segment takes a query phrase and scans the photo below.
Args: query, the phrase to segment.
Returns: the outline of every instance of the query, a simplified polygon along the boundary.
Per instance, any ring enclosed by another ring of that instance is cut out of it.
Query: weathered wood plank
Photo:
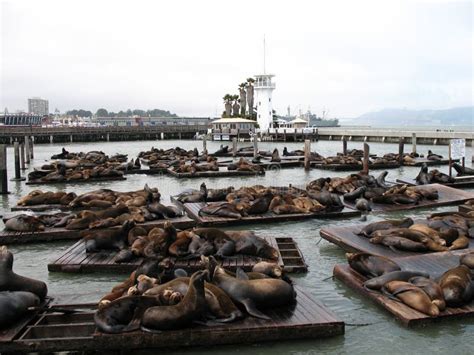
[[[26,185],[57,185],[72,184],[89,183],[93,182],[114,181],[121,181],[126,180],[126,177],[122,176],[113,176],[113,177],[91,178],[85,180],[57,181],[52,182],[49,181],[31,180],[27,182],[26,181]]]

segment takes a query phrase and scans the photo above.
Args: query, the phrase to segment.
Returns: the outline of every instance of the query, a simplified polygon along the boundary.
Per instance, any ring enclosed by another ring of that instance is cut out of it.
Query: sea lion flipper
[[[255,305],[251,299],[246,299],[241,301],[241,303],[245,306],[246,310],[251,316],[262,319],[268,320],[272,319],[258,310]]]
[[[242,270],[243,269],[239,267],[239,268],[236,269],[236,278],[238,279],[245,280],[249,280],[249,278],[247,274]]]

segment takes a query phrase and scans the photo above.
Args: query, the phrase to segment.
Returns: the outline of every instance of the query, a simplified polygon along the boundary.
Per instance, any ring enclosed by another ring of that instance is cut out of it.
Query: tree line
[[[123,118],[135,116],[146,117],[178,117],[177,115],[170,112],[170,111],[158,109],[145,110],[135,109],[133,110],[129,109],[125,111],[114,112],[110,111],[110,112],[103,108],[99,108],[95,114],[98,117],[121,117]],[[80,109],[78,110],[71,110],[66,112],[67,115],[82,117],[92,117],[93,113],[90,111]]]

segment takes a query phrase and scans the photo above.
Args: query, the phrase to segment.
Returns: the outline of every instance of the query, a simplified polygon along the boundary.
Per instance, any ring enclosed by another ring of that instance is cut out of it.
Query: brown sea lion
[[[279,278],[282,276],[283,272],[282,268],[276,263],[262,261],[257,263],[252,267],[252,272],[261,273],[270,276],[270,277]]]
[[[439,284],[442,290],[447,305],[455,307],[461,306],[471,301],[474,293],[474,289],[470,272],[470,269],[464,265],[460,265],[445,272],[441,277],[439,281]]]
[[[406,228],[410,227],[415,222],[410,218],[406,218],[399,220],[386,220],[372,223],[365,226],[361,229],[363,230],[356,234],[370,237],[372,233],[378,230],[384,230],[396,228]]]
[[[279,256],[279,252],[274,248],[265,240],[255,235],[254,231],[226,231],[226,233],[235,243],[235,254],[241,254],[250,255],[272,260],[278,260]]]
[[[394,271],[399,271],[400,267],[396,263],[389,259],[381,256],[377,256],[366,253],[346,253],[346,257],[351,268],[358,272],[366,277],[375,277]]]
[[[175,305],[171,306],[150,307],[144,313],[142,319],[142,330],[154,330],[177,329],[190,326],[194,322],[202,319],[206,311],[206,304],[204,283],[207,276],[208,278],[208,270],[198,271],[192,275],[189,281],[188,289],[182,301]]]
[[[271,319],[257,309],[259,308],[269,308],[289,305],[295,302],[296,293],[290,284],[282,280],[270,278],[266,279],[248,280],[238,279],[227,274],[223,268],[216,266],[212,276],[212,282],[226,292],[233,301],[243,305],[249,314],[255,317],[263,319]]]
[[[474,252],[470,252],[470,253],[463,255],[460,258],[460,264],[468,267],[472,270],[474,270]]]
[[[445,303],[443,292],[441,288],[438,283],[426,277],[421,276],[417,276],[409,279],[408,281],[414,285],[422,289],[430,298],[433,304],[437,306],[440,311],[445,310],[446,306],[446,301]]]
[[[420,252],[428,250],[428,247],[424,244],[420,242],[416,242],[406,238],[402,237],[389,235],[387,236],[380,236],[374,237],[369,240],[370,243],[384,245],[388,247],[399,249],[399,250],[414,251]]]
[[[104,249],[123,249],[125,246],[125,242],[129,231],[135,226],[135,222],[131,221],[127,221],[119,228],[114,228],[99,230],[101,229],[95,230],[89,231],[89,230],[81,232],[81,236],[84,238],[86,245],[86,252],[95,252]]]
[[[276,147],[273,151],[270,162],[279,162],[277,163],[281,162],[281,157],[280,159],[279,153],[277,148]]]
[[[383,290],[387,293],[400,299],[403,303],[416,310],[432,317],[435,317],[439,315],[439,310],[437,306],[431,302],[430,298],[423,290],[416,286],[408,282],[400,281],[390,281],[384,285]]]
[[[140,328],[140,322],[145,312],[152,307],[159,305],[159,301],[156,297],[138,296],[125,296],[117,299],[105,305],[94,314],[94,321],[99,331],[106,333],[119,333],[137,330]]]
[[[4,221],[5,226],[5,230],[10,231],[25,232],[29,232],[44,231],[45,226],[40,220],[40,219],[34,216],[25,214],[20,214],[8,219],[8,220]]]
[[[147,230],[144,228],[140,226],[134,226],[129,232],[127,238],[128,245],[131,246],[136,239],[141,236],[147,236],[148,234]]]
[[[30,292],[38,296],[41,300],[45,298],[48,291],[47,286],[44,282],[37,280],[18,275],[12,270],[14,259],[13,254],[8,250],[6,246],[0,246],[0,291],[23,291]]]
[[[380,290],[387,283],[391,281],[407,281],[412,278],[419,276],[429,278],[429,274],[423,272],[413,271],[403,271],[400,270],[388,272],[376,277],[371,278],[365,281],[363,285],[366,288],[373,290]]]
[[[222,202],[212,203],[205,206],[200,209],[198,213],[200,216],[207,215],[225,217],[239,219],[243,218],[241,214],[232,203]]]

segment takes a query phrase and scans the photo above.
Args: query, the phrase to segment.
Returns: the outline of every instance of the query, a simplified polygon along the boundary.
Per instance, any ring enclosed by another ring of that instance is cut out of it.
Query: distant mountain
[[[413,126],[430,125],[448,125],[465,126],[474,125],[474,106],[470,106],[468,107],[461,107],[442,110],[419,110],[397,109],[386,109],[379,111],[366,113],[352,120],[352,122],[361,125],[390,125],[388,126],[405,125],[409,124]]]

